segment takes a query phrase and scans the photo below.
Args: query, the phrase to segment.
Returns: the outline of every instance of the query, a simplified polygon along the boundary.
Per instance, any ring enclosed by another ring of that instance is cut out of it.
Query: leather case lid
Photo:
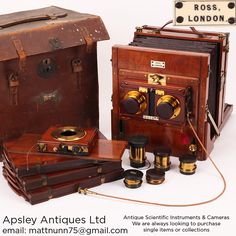
[[[110,39],[105,27],[100,17],[95,15],[80,13],[65,9],[53,6],[45,8],[8,14],[0,16],[0,61],[8,60],[18,58],[18,55],[13,42],[19,41],[26,56],[34,55],[81,45],[94,43],[98,41]]]

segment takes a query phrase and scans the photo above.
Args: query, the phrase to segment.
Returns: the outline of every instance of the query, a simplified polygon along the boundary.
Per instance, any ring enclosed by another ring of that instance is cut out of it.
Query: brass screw
[[[197,150],[197,145],[196,144],[192,144],[189,146],[189,150],[192,152],[196,152]]]

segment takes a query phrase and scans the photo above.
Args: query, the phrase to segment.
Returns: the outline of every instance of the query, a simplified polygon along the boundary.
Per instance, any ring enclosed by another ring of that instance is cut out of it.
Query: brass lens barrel
[[[135,168],[137,168],[144,167],[146,162],[146,158],[145,147],[147,143],[147,138],[144,136],[136,135],[138,136],[133,136],[128,138],[128,140],[130,148],[130,155],[129,157],[130,161],[130,165]]]
[[[167,147],[162,146],[157,148],[156,148],[153,153],[154,155],[154,167],[158,170],[167,171],[169,170],[171,165],[170,158],[171,150]]]
[[[180,160],[180,166],[179,164],[180,173],[186,175],[191,175],[195,173],[197,167],[196,162],[196,157],[192,156],[184,156],[186,157],[181,157]]]
[[[144,146],[143,148],[134,147],[130,147],[130,161],[135,164],[145,166],[145,162],[146,158],[145,154],[145,150]],[[132,167],[132,164],[131,165]]]
[[[181,162],[179,168],[180,168],[180,172],[184,174],[194,174],[197,167],[195,163],[185,163]]]
[[[154,165],[156,169],[160,169],[166,171],[168,171],[170,168],[171,163],[170,161],[170,157],[168,156],[160,156],[156,155],[154,161]]]

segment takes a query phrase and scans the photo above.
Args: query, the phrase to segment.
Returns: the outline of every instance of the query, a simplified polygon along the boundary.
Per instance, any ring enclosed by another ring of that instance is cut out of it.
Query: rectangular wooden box
[[[80,179],[83,179],[90,178],[90,176],[94,176],[98,174],[102,174],[107,172],[111,172],[122,168],[121,166],[121,162],[104,162],[97,164],[92,165],[84,168],[80,168],[68,170],[58,171],[49,173],[23,177],[18,177],[17,173],[15,173],[13,169],[9,166],[7,162],[4,161],[3,172],[7,172],[14,180],[22,190],[23,191],[28,191],[33,190],[47,186],[51,186],[54,185],[68,182]]]
[[[53,198],[61,197],[70,194],[78,192],[78,188],[90,188],[98,186],[102,184],[115,181],[123,178],[124,169],[120,168],[112,171],[108,171],[102,174],[96,174],[87,178],[78,179],[71,181],[59,184],[44,187],[33,190],[28,191],[24,191],[14,178],[10,174],[10,173],[4,170],[3,173],[4,176],[12,190],[17,194],[33,205],[47,201]]]
[[[107,140],[103,138],[98,139],[94,148],[89,156],[79,156],[61,155],[54,153],[39,153],[37,149],[37,142],[40,138],[40,135],[30,134],[26,134],[17,140],[11,141],[4,143],[4,150],[3,154],[4,160],[14,172],[18,177],[29,176],[40,174],[44,174],[59,171],[71,170],[77,168],[84,168],[93,166],[97,164],[101,164],[107,161],[110,162],[114,162],[114,166],[117,163],[121,163],[121,158],[124,152],[128,142],[122,141],[113,141]],[[103,135],[99,134],[99,138]]]

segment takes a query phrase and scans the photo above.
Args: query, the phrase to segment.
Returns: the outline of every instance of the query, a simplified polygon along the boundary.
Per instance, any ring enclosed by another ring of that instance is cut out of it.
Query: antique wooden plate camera
[[[136,29],[133,41],[127,46],[118,45],[114,46],[112,59],[113,67],[113,95],[112,128],[113,139],[123,139],[127,140],[130,136],[142,134],[148,138],[147,150],[153,152],[157,145],[169,147],[174,156],[195,155],[200,160],[206,159],[206,154],[198,143],[189,124],[191,122],[201,141],[210,153],[212,149],[214,142],[232,111],[232,105],[224,103],[228,47],[228,33],[199,32],[195,30],[180,30],[143,26]]]

